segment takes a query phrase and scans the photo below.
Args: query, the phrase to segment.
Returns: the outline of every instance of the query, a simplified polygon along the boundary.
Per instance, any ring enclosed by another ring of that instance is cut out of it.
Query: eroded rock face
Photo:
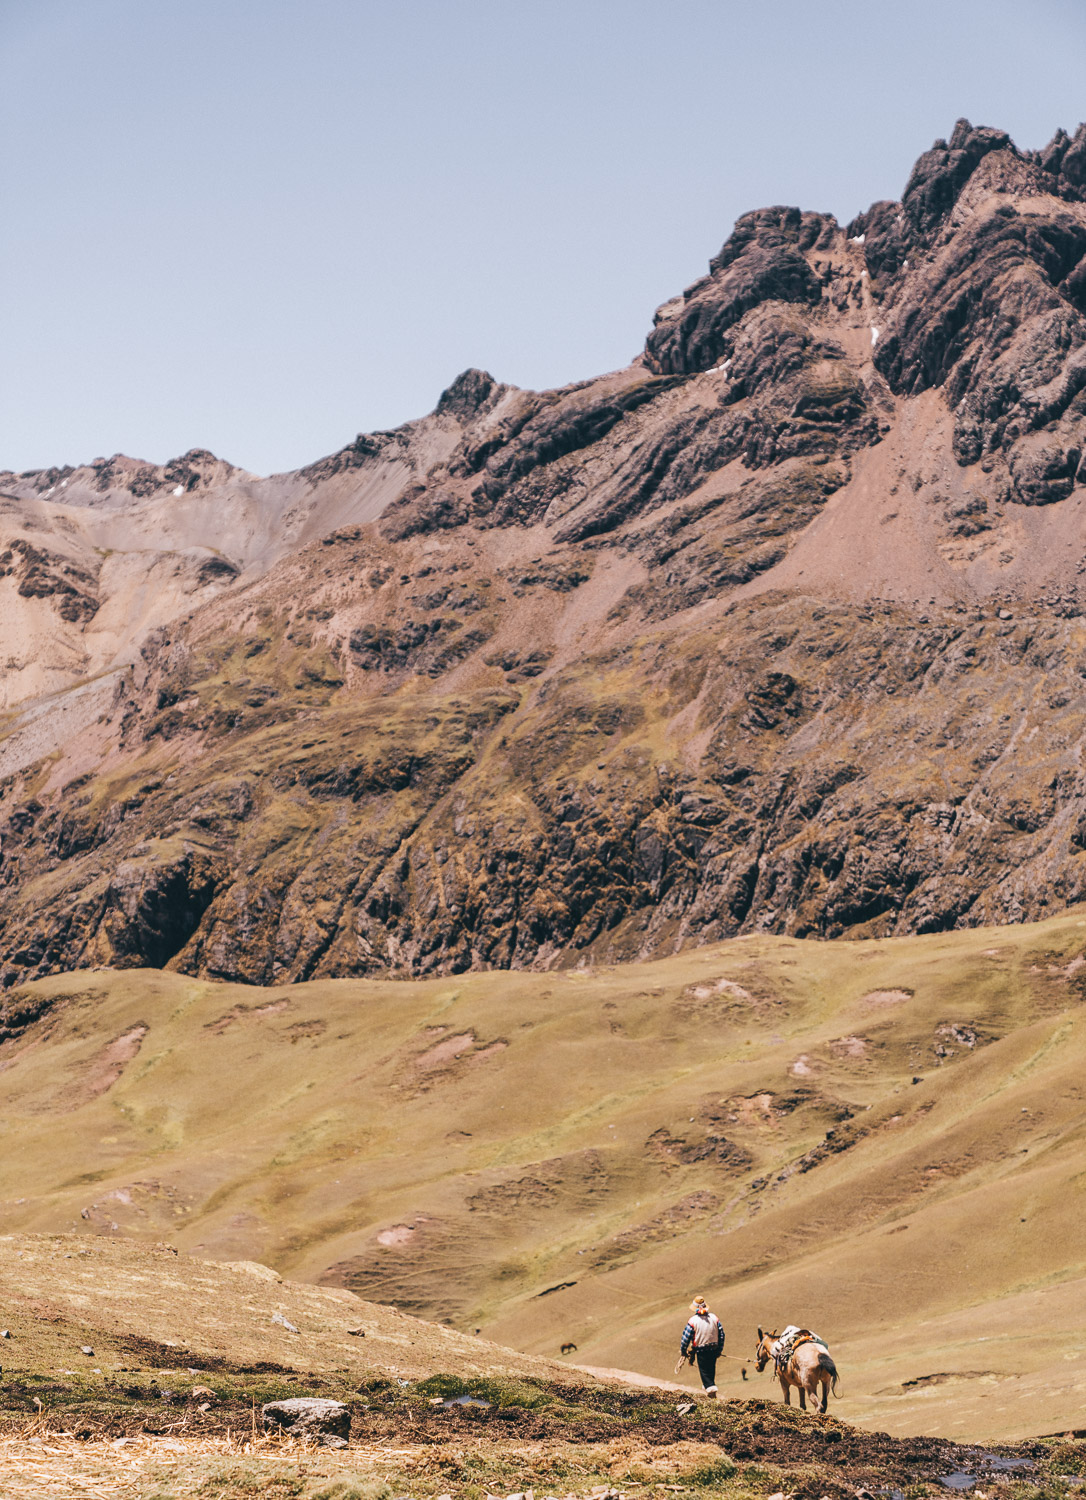
[[[154,631],[95,727],[94,752],[60,741],[15,764],[0,737],[0,978],[4,984],[71,966],[147,964],[261,984],[352,974],[437,972],[631,958],[757,929],[831,937],[1032,918],[1086,895],[1086,791],[1079,765],[1086,695],[1086,127],[1025,154],[1001,132],[961,122],[918,161],[900,202],[879,201],[844,230],[828,215],[778,207],[743,216],[702,280],[660,309],[641,356],[627,369],[554,392],[520,392],[475,369],[456,378],[421,422],[367,435],[283,482],[284,494],[334,495],[335,529],[298,541],[258,580],[209,548],[194,572],[218,596]],[[104,610],[105,576],[15,536],[0,559],[0,588],[75,612],[89,631]],[[196,497],[215,482],[211,455],[188,454]],[[29,481],[37,504],[65,471]],[[141,481],[113,460],[110,485]]]
[[[1015,150],[1006,132],[983,127],[976,129],[963,117],[957,121],[949,142],[939,140],[917,160],[903,194],[902,203],[905,213],[918,236],[929,235],[941,225],[954,206],[962,190],[984,157],[994,151]]]
[[[1086,385],[1086,324],[1076,275],[1086,253],[1086,223],[1066,209],[1020,212],[1012,203],[1000,203],[971,226],[971,233],[948,236],[895,304],[891,323],[875,355],[876,364],[894,390],[914,394],[934,386],[943,388],[954,413],[954,452],[966,467],[992,455],[1006,460],[1013,500],[1036,505],[1066,498],[1073,488],[1083,446],[1083,404],[1077,400]]]
[[[709,369],[730,352],[725,335],[752,309],[770,301],[814,305],[821,299],[821,284],[803,251],[828,244],[837,225],[831,216],[804,214],[793,208],[773,208],[742,216],[720,253],[710,263],[710,274],[657,311],[654,328],[647,341],[645,358],[649,368],[664,373],[692,374]]]
[[[99,607],[96,591],[97,578],[92,570],[21,538],[16,538],[0,554],[0,579],[10,576],[16,581],[18,595],[25,599],[40,598],[47,600],[62,619],[75,623],[85,623],[93,618]]]
[[[917,162],[900,204],[878,203],[848,226],[850,235],[863,239],[866,265],[879,298],[889,311],[874,361],[895,392],[910,394],[941,387],[954,414],[954,453],[964,467],[988,458],[999,461],[1010,499],[1021,504],[1045,504],[1068,497],[1074,487],[1083,448],[1081,395],[1084,385],[1086,223],[1080,210],[1082,162],[1086,162],[1086,133],[1081,126],[1072,141],[1061,131],[1043,152],[1023,156],[1004,133],[958,121],[949,142],[939,142]]]

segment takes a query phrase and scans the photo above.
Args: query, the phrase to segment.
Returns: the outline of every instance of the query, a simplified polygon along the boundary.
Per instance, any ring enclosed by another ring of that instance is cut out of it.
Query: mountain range
[[[29,1377],[84,1339],[127,1361],[139,1328],[110,1343],[110,1300],[84,1315],[89,1292],[186,1252],[174,1324],[198,1287],[303,1278],[264,1335],[218,1330],[236,1362],[288,1350],[294,1304],[328,1317],[358,1296],[440,1324],[417,1336],[474,1370],[518,1366],[476,1335],[551,1362],[669,1377],[688,1297],[704,1290],[730,1331],[721,1393],[750,1397],[752,1330],[800,1320],[831,1338],[856,1423],[885,1432],[1001,1440],[1074,1429],[1082,1403],[1082,1013],[1086,964],[1086,126],[1026,153],[1000,131],[962,121],[918,161],[903,192],[842,227],[830,215],[777,206],[743,216],[701,280],[661,306],[632,365],[555,391],[529,392],[467,369],[422,419],[356,440],[298,472],[260,478],[198,449],[161,466],[122,457],[0,478],[0,1251],[19,1298],[9,1365]],[[174,1362],[179,1328],[140,1312],[146,1353]],[[352,1346],[350,1369],[386,1359]],[[816,1473],[803,1494],[838,1493]]]
[[[84,967],[152,967],[253,984],[647,959],[750,931],[825,938],[917,933],[1043,917],[1086,894],[1086,786],[1080,761],[1086,693],[1086,125],[1037,152],[1020,151],[1004,132],[963,121],[919,158],[899,201],[879,201],[844,228],[831,215],[778,206],[744,215],[698,281],[657,309],[641,353],[627,368],[540,394],[468,369],[423,419],[369,435],[294,473],[261,479],[197,449],[161,467],[123,457],[0,478],[0,915],[2,984]]]

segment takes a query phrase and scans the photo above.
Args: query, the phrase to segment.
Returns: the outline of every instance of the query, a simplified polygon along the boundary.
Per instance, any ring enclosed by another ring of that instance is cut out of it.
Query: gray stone
[[[292,1398],[265,1404],[261,1409],[264,1430],[281,1430],[294,1437],[315,1440],[327,1446],[340,1448],[347,1446],[350,1434],[350,1411],[345,1404],[331,1399],[313,1398]]]

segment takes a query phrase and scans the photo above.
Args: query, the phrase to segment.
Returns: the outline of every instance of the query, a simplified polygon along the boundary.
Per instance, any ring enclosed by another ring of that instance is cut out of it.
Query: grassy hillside
[[[1003,1500],[1064,1500],[1083,1470],[1086,1446],[1062,1439],[1027,1443],[999,1454],[926,1436],[894,1438],[764,1399],[684,1402],[670,1391],[585,1379],[585,1373],[363,1302],[348,1291],[290,1283],[257,1262],[215,1263],[120,1237],[0,1236],[0,1300],[8,1313],[0,1396],[0,1486],[5,1497],[127,1494],[135,1500],[182,1500],[185,1496],[245,1500],[257,1493],[286,1500],[390,1500],[395,1494],[473,1500],[534,1491],[577,1500],[665,1500],[677,1494],[751,1500],[787,1493],[797,1500],[850,1500],[858,1493],[908,1492],[911,1500],[938,1496],[947,1473],[964,1471],[983,1484],[999,1475]],[[259,1406],[266,1401],[300,1396],[334,1398],[350,1408],[350,1446],[336,1452],[261,1429]]]
[[[338,980],[261,991],[146,970],[46,978],[6,995],[1,1056],[0,1211],[9,1230],[140,1237],[218,1259],[252,1259],[554,1359],[568,1340],[577,1362],[670,1378],[687,1301],[703,1290],[725,1321],[731,1354],[749,1355],[756,1326],[808,1321],[832,1343],[847,1395],[840,1415],[885,1430],[988,1440],[1079,1426],[1085,1380],[1082,1121],[1086,918],[1076,910],[1040,925],[834,945],[753,936],[646,965],[555,974],[487,973],[423,982]],[[739,1359],[725,1366],[727,1394],[775,1394],[768,1384],[743,1383]]]

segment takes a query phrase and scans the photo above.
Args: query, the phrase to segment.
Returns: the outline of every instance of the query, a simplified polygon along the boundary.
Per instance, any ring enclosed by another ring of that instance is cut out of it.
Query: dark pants
[[[697,1348],[696,1357],[698,1370],[705,1390],[716,1385],[715,1372],[719,1354],[718,1349],[714,1346]]]

